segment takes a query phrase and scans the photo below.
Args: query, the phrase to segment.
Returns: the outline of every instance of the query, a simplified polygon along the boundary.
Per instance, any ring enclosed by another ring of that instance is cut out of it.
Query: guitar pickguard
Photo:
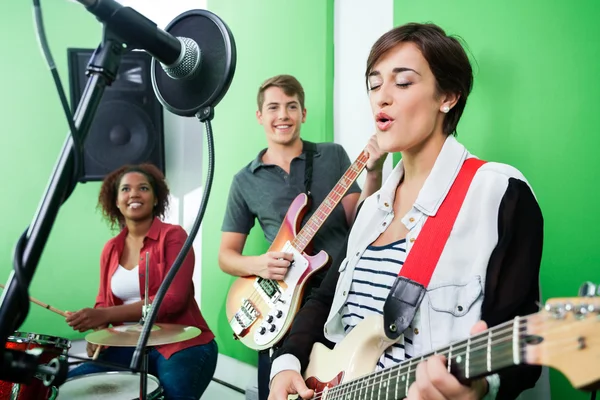
[[[290,327],[293,320],[293,314],[298,310],[304,285],[313,273],[327,264],[329,257],[324,250],[309,256],[304,253],[319,229],[337,206],[366,165],[369,155],[368,151],[364,150],[338,181],[321,204],[316,209],[306,223],[301,227],[309,200],[307,193],[301,193],[296,196],[285,215],[279,230],[268,251],[283,251],[293,254],[294,260],[283,281],[275,281],[254,276],[240,276],[232,283],[227,297],[226,310],[230,325],[233,330],[234,337],[250,348],[257,350],[262,350],[273,346],[279,342]]]
[[[293,261],[289,269],[284,278],[284,281],[287,287],[283,287],[276,281],[259,278],[255,280],[254,286],[256,290],[269,307],[268,313],[262,316],[263,320],[259,327],[254,331],[254,341],[259,345],[266,345],[273,341],[282,329],[290,311],[292,303],[292,298],[299,281],[309,266],[308,260],[287,241],[281,251],[293,254]]]

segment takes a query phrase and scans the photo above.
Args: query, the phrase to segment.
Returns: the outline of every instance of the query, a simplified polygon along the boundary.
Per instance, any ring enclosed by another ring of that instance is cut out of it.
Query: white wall
[[[365,86],[364,73],[367,58],[371,47],[378,37],[393,27],[393,0],[336,0],[334,10],[334,141],[342,145],[346,150],[351,160],[356,159],[367,143],[369,138],[375,131],[374,119],[372,115]],[[393,157],[389,156],[384,167],[384,178],[391,170]],[[362,186],[366,174],[363,172],[357,181]]]
[[[204,126],[194,117],[188,119],[164,111],[164,135],[166,176],[171,192],[171,206],[165,221],[181,225],[189,233],[199,210],[205,178],[202,167],[203,159]],[[133,8],[154,22],[163,29],[176,17],[182,13],[191,9],[206,9],[206,0],[120,0],[119,3]],[[223,355],[219,355],[215,377],[243,389],[256,385],[256,368]],[[244,395],[212,381],[203,397],[207,399],[244,400]],[[194,250],[196,259],[195,272],[193,279],[195,287],[195,299],[201,307],[201,228],[194,241]],[[74,341],[72,345],[71,353],[85,355],[85,341]]]
[[[393,0],[336,0],[334,12],[334,42],[335,46],[334,61],[334,141],[343,145],[353,161],[365,146],[375,129],[364,81],[364,70],[370,47],[380,35],[393,27]],[[196,118],[184,118],[165,112],[164,117],[166,171],[172,194],[172,203],[168,221],[182,225],[189,233],[200,205],[204,179],[202,167],[203,145],[203,128]],[[178,15],[190,9],[206,9],[206,0],[120,0],[122,4],[133,7],[163,28]],[[244,389],[256,386],[256,368],[220,354],[215,377]],[[203,399],[242,400],[244,396],[225,387],[212,382]],[[200,305],[201,247],[201,230],[193,243],[197,259],[194,280],[196,291],[196,300]],[[537,388],[521,398],[530,399],[549,399],[547,369]],[[84,353],[84,342],[74,343],[73,353]],[[388,175],[393,161],[389,156],[384,169],[384,176]],[[357,181],[362,184],[365,173]]]
[[[393,0],[372,0],[368,3],[361,0],[339,0],[335,2],[334,37],[335,44],[334,111],[334,141],[343,145],[352,160],[356,158],[374,131],[374,127],[363,79],[365,61],[371,46],[377,37],[392,27]],[[168,221],[182,225],[189,233],[200,205],[204,179],[202,167],[203,139],[203,130],[196,118],[182,118],[165,111],[165,150],[167,177],[172,191],[172,205]],[[133,7],[163,28],[176,16],[189,9],[206,7],[206,0],[174,0],[167,2],[160,0],[121,0],[122,4]],[[256,385],[256,368],[250,366],[226,356],[220,355],[215,377],[245,389]],[[213,383],[203,398],[240,399],[241,395]],[[195,279],[196,299],[200,306],[201,242],[201,232],[199,232],[194,243],[197,262]],[[365,18],[374,9],[378,10],[378,18]],[[391,156],[386,165],[386,171],[391,169]]]
[[[164,111],[164,120],[165,167],[167,180],[171,190],[171,207],[165,221],[180,225],[190,232],[199,209],[204,181],[202,162],[204,129],[202,124],[195,118],[184,118]],[[206,9],[206,0],[120,0],[121,4],[131,7],[156,23],[159,28],[164,29],[174,19],[183,12],[193,9]],[[195,296],[197,302],[201,307],[201,228],[194,241],[194,249],[196,260],[196,264],[194,276]]]
[[[162,0],[117,0],[120,4],[133,8],[154,22],[162,29],[178,15],[186,11],[193,9],[206,9],[207,1],[205,0],[172,0],[168,1]]]
[[[361,0],[339,0],[335,3],[334,32],[335,51],[334,92],[334,141],[343,145],[352,160],[356,158],[374,131],[374,127],[363,79],[365,62],[370,48],[376,38],[393,26],[393,0],[372,0],[368,2]],[[202,164],[204,128],[196,118],[185,118],[164,112],[164,131],[166,174],[172,192],[171,206],[167,221],[181,225],[189,232],[193,224],[200,205],[204,180]],[[206,0],[120,0],[121,4],[131,7],[143,14],[163,29],[178,15],[190,9],[206,9]],[[197,302],[201,307],[201,229],[194,240],[194,250],[197,259],[194,280]],[[366,18],[374,10],[377,10],[377,18]],[[386,171],[391,169],[391,156],[386,165]],[[363,182],[364,172],[357,182]]]
[[[334,141],[343,145],[352,160],[356,158],[374,131],[374,127],[363,79],[365,61],[371,46],[377,37],[392,27],[393,0],[337,0],[335,4],[334,33],[335,48],[334,95]],[[204,130],[196,118],[182,118],[165,111],[164,116],[164,132],[166,172],[172,195],[170,211],[166,221],[182,225],[189,233],[200,205],[204,180],[202,165]],[[206,9],[206,0],[119,0],[123,5],[130,6],[150,19],[163,29],[178,15],[190,9]],[[256,368],[220,354],[215,377],[245,389],[256,385]],[[196,292],[196,300],[200,306],[201,246],[201,230],[194,241],[194,250],[196,254],[196,265],[194,281]],[[212,382],[204,398],[239,399],[243,396]],[[367,18],[373,10],[377,10],[378,18]],[[391,156],[386,169],[390,170]]]
[[[366,90],[364,75],[368,55],[371,47],[379,36],[394,27],[393,18],[394,0],[336,0],[334,11],[334,36],[335,54],[334,65],[334,141],[343,145],[352,160],[356,158],[367,142],[375,128]],[[535,388],[522,393],[519,400],[550,400],[549,375],[546,366]],[[388,156],[384,168],[384,180],[392,168],[392,157]],[[358,180],[359,184],[364,181],[364,172]]]

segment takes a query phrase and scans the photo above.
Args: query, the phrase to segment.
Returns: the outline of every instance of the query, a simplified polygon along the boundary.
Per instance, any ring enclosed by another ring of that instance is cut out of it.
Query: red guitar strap
[[[459,173],[435,216],[428,217],[403,266],[384,304],[384,316],[386,333],[388,337],[395,339],[406,329],[414,317],[428,286],[441,254],[445,246],[474,176],[480,167],[487,162],[474,158],[468,158],[463,164]]]

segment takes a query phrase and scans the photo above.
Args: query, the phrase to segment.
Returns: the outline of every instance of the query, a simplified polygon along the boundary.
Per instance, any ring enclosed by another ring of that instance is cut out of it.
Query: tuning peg
[[[592,305],[590,311],[590,306],[584,304],[579,306],[574,309],[574,314],[577,319],[582,319],[586,317],[586,315],[591,311],[592,313],[594,309]]]
[[[598,286],[592,282],[588,281],[583,283],[579,289],[579,297],[593,297],[599,295],[600,297],[600,286]]]
[[[551,314],[554,318],[559,319],[563,319],[565,316],[567,312],[571,311],[572,307],[570,303],[564,304],[559,303],[557,304],[546,304],[545,306],[545,310]]]

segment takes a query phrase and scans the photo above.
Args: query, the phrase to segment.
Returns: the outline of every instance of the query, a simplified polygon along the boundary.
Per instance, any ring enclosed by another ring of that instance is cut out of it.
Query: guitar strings
[[[466,345],[458,345],[450,349],[443,348],[432,354],[421,356],[422,357],[407,360],[401,365],[392,366],[386,369],[375,372],[367,377],[359,378],[347,383],[346,386],[344,384],[330,388],[328,396],[341,394],[346,395],[351,394],[374,385],[368,383],[371,379],[375,381],[386,374],[390,376],[395,375],[399,376],[405,373],[410,373],[412,366],[432,355],[446,355],[451,353],[452,357],[461,356],[467,353],[461,349],[466,349]],[[507,342],[509,339],[512,344],[512,337],[497,339],[491,343],[495,345],[499,343]],[[513,333],[513,328],[508,329],[504,328],[499,330],[494,334]],[[323,392],[314,392],[318,397],[312,397],[315,399],[320,399]],[[471,345],[482,341],[482,340],[471,340]],[[480,349],[487,348],[487,344],[479,347]],[[337,392],[343,389],[350,389],[341,393]],[[488,340],[487,337],[488,333],[486,332],[485,338],[486,344]],[[356,389],[351,386],[361,386]],[[366,382],[367,381],[366,385],[360,385]],[[524,331],[524,327],[520,331]],[[473,351],[478,349],[470,349]],[[472,337],[477,338],[477,335]]]
[[[409,375],[409,377],[404,383],[410,381],[410,375],[411,373],[415,373],[417,364],[428,358],[432,355],[423,356],[407,360],[401,365],[397,365],[384,370],[378,371],[367,377],[360,378],[352,382],[353,384],[348,387],[349,390],[342,393],[336,393],[344,386],[337,386],[331,389],[329,396],[341,394],[347,395],[366,390],[376,385],[379,377],[382,382],[386,374],[389,380],[392,376],[399,377],[405,374]],[[451,354],[452,358],[466,356],[467,352],[459,350],[462,347],[466,349],[466,346],[457,346],[456,349],[448,350],[435,353],[437,355],[447,355]],[[491,342],[495,346],[502,344],[512,344],[514,339],[510,338],[504,338]],[[494,359],[495,363],[505,360],[512,361],[513,357],[512,352],[506,356],[501,356]],[[470,352],[487,348],[487,345],[472,349],[471,348]],[[523,337],[518,340],[524,342]],[[374,382],[369,383],[370,379]],[[356,388],[351,386],[358,386]]]
[[[339,393],[334,390],[340,387],[338,386],[334,387],[330,389],[327,393],[327,400],[335,400],[343,398],[347,396],[359,394],[359,396],[364,389],[366,391],[371,388],[378,384],[378,382],[373,382],[357,388],[352,388],[348,391]],[[396,384],[396,388],[395,393],[401,393],[406,394],[407,390],[406,383],[412,384],[415,380],[411,381],[410,376],[407,381],[401,383],[401,385]],[[324,390],[320,392],[315,392],[315,396],[310,398],[316,400],[321,399],[325,392]],[[378,391],[390,392],[392,385],[385,387],[380,387]],[[508,362],[512,361],[512,357],[508,356],[500,359],[500,361],[504,362]],[[571,350],[562,349],[558,352],[565,353]],[[412,370],[408,373],[414,375],[416,371],[416,367],[415,370]],[[390,375],[387,379],[391,379],[391,373]],[[399,390],[400,386],[403,389]]]
[[[349,167],[347,171],[333,188],[331,192],[336,193],[339,197],[339,199],[335,201],[336,205],[332,207],[325,201],[321,203],[313,215],[319,215],[319,222],[311,235],[317,232],[325,221],[327,216],[338,204],[351,185],[357,178],[368,160],[368,153],[363,152],[355,162]],[[294,241],[299,237],[304,237],[302,233],[306,230],[313,229],[308,222],[304,226],[294,239]],[[301,243],[304,248],[308,246],[308,242],[304,244],[305,240]],[[323,208],[327,208],[327,213],[322,210]],[[346,177],[347,173],[350,180],[349,182]],[[341,185],[341,192],[337,191]],[[350,170],[354,175],[348,174]],[[343,181],[343,185],[339,184]]]
[[[297,251],[302,252],[308,245],[305,240],[303,232],[309,230],[310,223],[305,225],[294,239],[291,244]],[[329,205],[322,202],[313,215],[317,215],[321,222],[317,226],[316,230],[320,229],[320,227],[324,221],[325,216],[326,212],[330,213],[332,210]],[[258,301],[262,301],[269,308],[271,308],[267,300],[265,300],[259,291],[255,287],[248,298],[253,304]],[[347,188],[340,193],[338,191],[338,184],[332,191],[340,196],[341,198],[348,188]],[[271,279],[267,279],[272,282],[276,282],[278,281]],[[302,249],[297,245],[302,244]],[[356,172],[354,169],[353,171],[355,174]],[[357,178],[353,178],[354,181]],[[329,209],[325,211],[324,209]],[[297,238],[302,238],[301,240]],[[280,285],[277,283],[278,287]]]
[[[465,356],[469,353],[480,350],[487,349],[489,345],[497,346],[513,344],[514,327],[506,325],[514,324],[516,320],[510,320],[491,329],[474,335],[469,342],[463,342],[455,347],[441,349],[433,353],[416,358],[407,360],[401,364],[378,371],[367,377],[359,378],[347,383],[330,388],[327,394],[331,400],[335,400],[338,395],[350,395],[371,388],[378,384],[377,379],[381,377],[380,382],[384,381],[384,376],[388,375],[387,380],[393,376],[399,377],[403,374],[409,374],[408,379],[403,384],[410,380],[410,374],[415,373],[417,364],[433,355],[451,355],[451,357]],[[518,349],[520,359],[522,350],[528,339],[522,335],[527,329],[528,325],[521,325],[518,332],[519,336],[517,340],[520,345]],[[513,363],[513,356],[512,352],[494,358],[494,363]],[[560,347],[559,352],[571,351],[560,342],[573,342],[572,337],[552,342],[551,347]],[[469,369],[487,365],[487,359],[483,362],[481,358],[470,363]],[[496,336],[509,333],[511,335],[489,341],[488,337],[491,331]],[[562,325],[551,329],[554,331],[571,329],[567,326]],[[324,391],[315,392],[313,399],[320,399]],[[517,322],[528,322],[529,317],[517,317]],[[484,338],[487,344],[480,345]],[[555,351],[555,349],[550,349],[547,344],[547,350]],[[534,320],[540,324],[545,321]],[[406,393],[407,387],[403,389]],[[474,343],[477,346],[471,347]],[[399,385],[396,384],[396,391]],[[592,338],[588,338],[587,343]],[[465,351],[468,347],[469,352]],[[352,386],[359,386],[358,388]]]
[[[330,193],[334,193],[338,195],[339,199],[335,201],[336,205],[340,202],[343,196],[359,175],[368,160],[368,153],[363,151],[355,162],[349,167],[347,171],[350,181],[346,177],[346,172],[334,187]],[[309,232],[313,235],[320,228],[329,214],[336,207],[331,207],[323,201],[313,215],[311,219],[316,215],[319,221],[314,232]],[[291,244],[294,248],[301,252],[307,247],[309,243],[305,243],[306,241],[304,232],[312,229],[308,222],[294,238]],[[262,294],[253,285],[253,289],[247,299],[252,303],[255,308],[258,308],[257,303],[262,302],[268,309],[272,309],[267,300],[263,298]],[[269,278],[268,281],[275,282],[280,289],[278,281]],[[299,250],[298,244],[302,244],[302,250]],[[342,190],[340,191],[340,185]]]
[[[344,389],[343,385],[337,386],[330,389],[328,396],[337,396],[330,399],[335,400],[338,395],[346,396],[344,395],[360,394],[364,388],[365,391],[381,383],[386,379],[391,380],[392,376],[399,378],[403,373],[409,376],[402,383],[403,389],[399,391],[406,393],[411,382],[411,374],[416,374],[416,365],[428,357],[423,357],[412,359],[408,366],[408,370],[404,372],[405,366],[399,366],[391,367],[385,370],[379,371],[371,377],[361,378],[348,383],[349,386],[342,392],[338,393],[339,389]],[[554,348],[546,347],[547,352],[560,353],[573,351],[563,344],[563,342],[571,342],[571,344],[576,346],[572,338],[566,338],[561,340],[555,341],[549,346]],[[509,365],[513,363],[512,351],[494,358],[494,364]],[[484,361],[470,363],[469,369],[474,368],[481,368],[488,363]],[[519,345],[527,344],[526,339],[520,335],[519,340]],[[568,330],[570,327],[562,326],[557,330]],[[591,340],[596,339],[592,337],[587,340],[588,346]],[[506,339],[502,339],[502,344],[508,344]],[[316,399],[320,398],[323,392],[318,393]],[[396,382],[396,392],[398,392],[399,386]],[[467,352],[462,352],[457,355],[465,355]],[[382,390],[389,391],[388,386]],[[488,346],[480,346],[479,350]],[[381,376],[380,383],[376,380]],[[523,349],[520,345],[519,353]],[[379,386],[379,392],[383,388]],[[555,347],[559,347],[558,352]],[[414,369],[410,369],[414,366]],[[373,382],[370,382],[372,378]]]
[[[466,349],[466,345],[461,344],[461,345],[452,346],[452,350],[449,346],[438,349],[436,353],[430,353],[422,356],[421,358],[423,359],[435,354],[442,355],[450,354],[450,349],[453,357],[454,356],[465,354],[462,350]],[[403,364],[394,366],[378,371],[373,374],[373,378],[377,378],[382,374],[398,371],[400,375],[405,368],[410,369],[412,362],[417,358],[404,361],[409,364],[407,366]],[[494,335],[498,336],[507,333],[511,334],[510,340],[512,341],[513,326],[508,326],[513,324],[515,320],[510,320],[491,329]],[[487,347],[488,335],[490,330],[479,333],[471,337],[470,344],[477,344],[485,341],[486,345],[483,347]],[[520,327],[520,332],[524,331],[525,326]],[[366,378],[360,378],[352,382],[364,380]],[[334,387],[341,389],[342,385]],[[492,343],[499,343],[498,339]],[[519,321],[524,322],[524,319],[519,319]],[[506,340],[504,337],[500,341]]]

